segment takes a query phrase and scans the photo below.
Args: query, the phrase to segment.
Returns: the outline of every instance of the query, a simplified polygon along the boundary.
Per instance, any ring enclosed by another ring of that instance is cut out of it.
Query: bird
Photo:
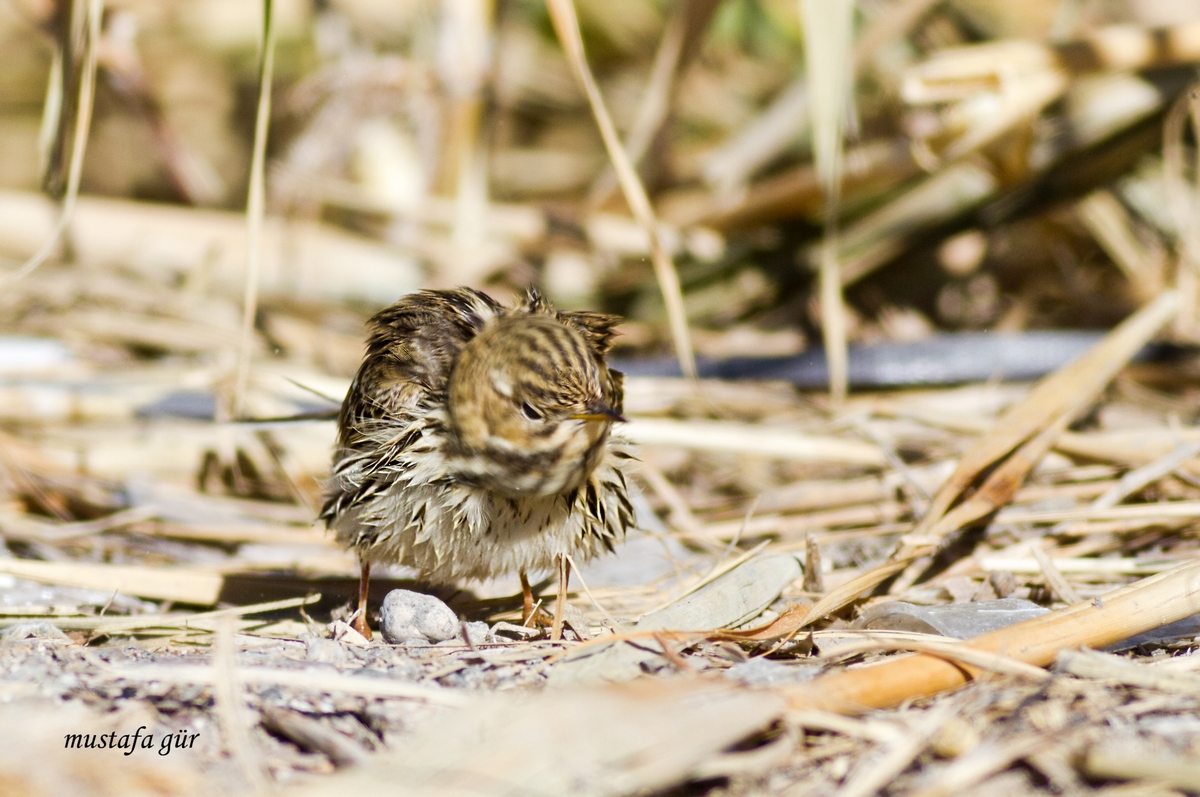
[[[613,548],[636,523],[626,473],[635,457],[628,444],[610,432],[623,418],[623,375],[605,363],[620,317],[601,313],[557,310],[535,289],[509,307],[470,287],[411,292],[369,320],[365,354],[339,411],[337,441],[320,515],[341,545],[356,552],[360,567],[359,598],[352,626],[369,639],[367,596],[371,564],[400,564],[415,568],[427,584],[447,584],[519,573],[524,623],[536,610],[527,574],[559,567],[559,592],[553,634],[559,634],[570,562],[584,561]]]

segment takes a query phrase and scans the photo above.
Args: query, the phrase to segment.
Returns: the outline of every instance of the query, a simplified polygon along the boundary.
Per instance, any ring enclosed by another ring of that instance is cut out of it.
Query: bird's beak
[[[571,415],[570,418],[574,420],[592,421],[617,422],[626,422],[626,419],[616,411],[603,402],[595,402],[585,407],[584,412]]]

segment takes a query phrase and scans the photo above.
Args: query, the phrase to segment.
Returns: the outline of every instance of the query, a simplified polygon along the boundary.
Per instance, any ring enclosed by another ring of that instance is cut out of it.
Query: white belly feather
[[[445,478],[445,460],[437,444],[428,435],[405,452],[389,470],[395,478],[356,509],[345,512],[334,525],[338,542],[356,547],[363,561],[411,566],[419,570],[424,578],[437,583],[471,579],[485,579],[514,572],[552,569],[557,554],[566,552],[577,561],[587,560],[623,538],[630,512],[620,504],[628,488],[616,459],[628,456],[623,441],[609,439],[596,467],[578,490],[559,495],[512,498]],[[339,476],[347,483],[353,483],[356,475],[352,467]],[[588,489],[595,491],[589,502]]]

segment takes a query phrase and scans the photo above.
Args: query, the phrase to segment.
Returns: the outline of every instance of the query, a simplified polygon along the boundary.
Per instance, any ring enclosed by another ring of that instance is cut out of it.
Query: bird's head
[[[509,495],[551,495],[576,487],[595,465],[613,422],[621,421],[619,399],[611,373],[580,331],[546,313],[516,313],[497,319],[464,347],[450,375],[447,403],[454,438],[453,463],[461,478]]]

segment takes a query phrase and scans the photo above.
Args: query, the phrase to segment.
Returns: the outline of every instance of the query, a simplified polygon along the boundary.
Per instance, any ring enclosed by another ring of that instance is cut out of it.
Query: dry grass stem
[[[66,189],[56,222],[39,249],[14,271],[0,276],[0,285],[27,276],[44,263],[59,244],[72,222],[79,192],[84,160],[92,119],[97,69],[97,52],[99,47],[103,20],[103,0],[86,0],[87,32],[75,119],[76,124],[71,137],[72,144]],[[70,64],[63,64],[61,49],[55,57],[60,70],[72,68]],[[56,99],[48,95],[47,104]],[[55,114],[61,120],[62,114]]]
[[[247,244],[241,331],[232,406],[233,418],[241,418],[243,414],[254,339],[254,324],[258,306],[259,286],[262,257],[262,232],[264,223],[266,194],[265,175],[265,158],[272,103],[275,55],[275,35],[273,0],[262,0],[263,15],[258,88],[258,95],[246,212]]]
[[[663,247],[659,225],[648,196],[617,133],[586,59],[573,0],[546,0],[555,30],[577,78],[583,87],[623,193],[635,218],[645,231],[651,245],[653,265],[667,311],[676,352],[682,372],[690,378],[696,379],[695,357],[687,322],[679,279],[673,263]]]
[[[213,656],[213,666],[214,700],[227,754],[233,759],[252,794],[264,794],[267,789],[267,783],[255,742],[251,736],[242,685],[238,676],[235,645],[233,619],[227,616],[218,623]]]

